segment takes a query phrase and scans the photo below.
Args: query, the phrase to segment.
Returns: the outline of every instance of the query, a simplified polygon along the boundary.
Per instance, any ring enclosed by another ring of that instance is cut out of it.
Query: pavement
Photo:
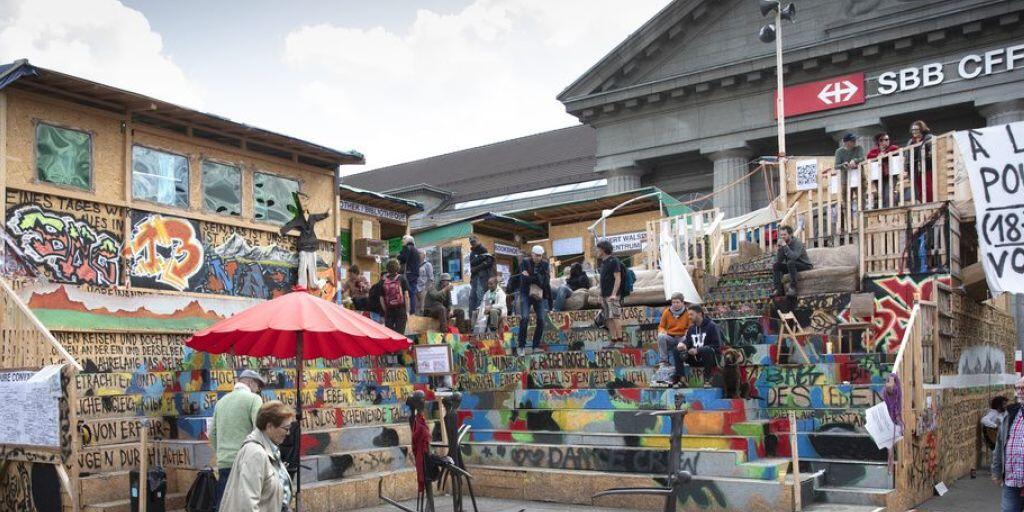
[[[1000,511],[1000,488],[991,480],[989,472],[978,470],[976,478],[972,479],[967,476],[951,484],[947,483],[949,490],[943,497],[934,497],[917,508],[916,511],[942,512],[983,511]]]
[[[509,500],[485,498],[477,498],[478,509],[482,512],[639,512],[633,509],[608,508],[579,505],[570,505],[555,503]],[[450,496],[435,497],[435,512],[452,512],[452,504]],[[360,509],[356,512],[398,512],[399,508],[389,505]],[[416,505],[415,499],[401,504],[415,511]],[[472,512],[472,506],[467,495],[464,501],[464,509]]]

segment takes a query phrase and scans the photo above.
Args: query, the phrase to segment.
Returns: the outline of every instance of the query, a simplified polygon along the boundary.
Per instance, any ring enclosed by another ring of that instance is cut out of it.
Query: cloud
[[[413,22],[402,30],[388,30],[381,27],[357,28],[323,24],[303,26],[289,33],[284,39],[283,62],[303,81],[293,105],[300,120],[288,130],[332,146],[354,147],[366,153],[369,169],[575,124],[554,96],[665,5],[669,0],[477,0],[454,14],[443,14],[419,9]]]
[[[202,92],[164,52],[162,37],[152,29],[144,14],[127,7],[115,0],[0,0],[0,61],[9,62],[19,58],[27,58],[33,64],[195,108],[202,107]]]

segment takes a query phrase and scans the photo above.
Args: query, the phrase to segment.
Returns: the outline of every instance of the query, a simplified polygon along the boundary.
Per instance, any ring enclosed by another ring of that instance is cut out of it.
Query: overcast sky
[[[339,149],[357,149],[367,156],[367,166],[347,168],[356,172],[576,124],[554,96],[671,0],[291,0],[287,2],[268,0],[0,0],[0,61],[28,58],[32,63],[156,97]]]

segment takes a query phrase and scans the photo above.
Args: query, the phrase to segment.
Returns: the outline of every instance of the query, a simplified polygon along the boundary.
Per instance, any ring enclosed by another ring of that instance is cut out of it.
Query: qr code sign
[[[796,190],[814,190],[818,188],[818,166],[816,160],[804,160],[796,162]]]

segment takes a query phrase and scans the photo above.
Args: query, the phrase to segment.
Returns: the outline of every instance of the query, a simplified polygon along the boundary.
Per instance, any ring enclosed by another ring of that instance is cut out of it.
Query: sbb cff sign
[[[784,89],[784,105],[786,117],[791,117],[816,112],[863,104],[865,100],[865,84],[864,73],[855,73],[814,82],[791,86]],[[774,115],[778,117],[777,108]]]

